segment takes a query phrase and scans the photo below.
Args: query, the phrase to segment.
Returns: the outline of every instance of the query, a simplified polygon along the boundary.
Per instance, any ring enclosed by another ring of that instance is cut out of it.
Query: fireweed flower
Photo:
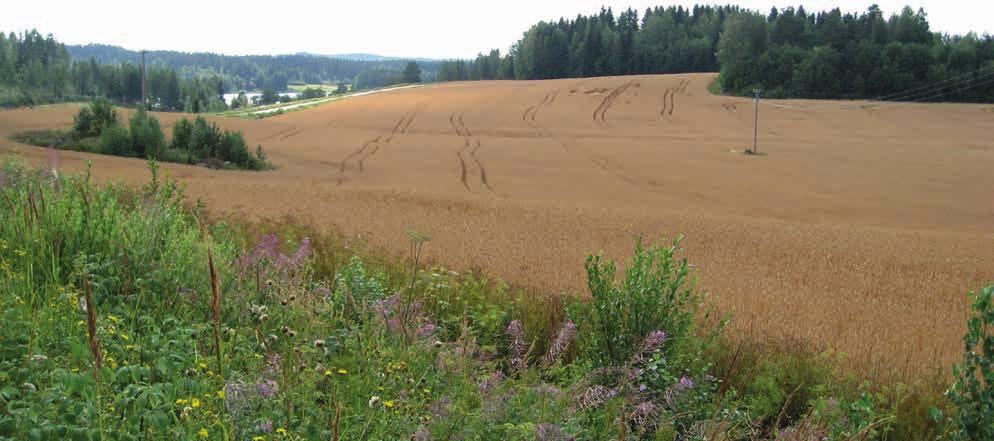
[[[527,369],[527,361],[525,357],[527,349],[524,339],[523,323],[519,320],[513,320],[506,329],[506,332],[511,338],[508,348],[511,355],[510,364],[515,371],[522,371]]]
[[[576,327],[574,323],[569,320],[565,322],[553,341],[546,356],[546,363],[551,364],[558,360],[574,340],[576,333]]]
[[[631,421],[636,425],[642,427],[646,427],[654,424],[659,412],[657,406],[651,401],[646,401],[636,405],[630,417]]]
[[[259,393],[263,398],[271,398],[275,396],[279,393],[279,387],[278,383],[274,380],[265,380],[257,385]]]

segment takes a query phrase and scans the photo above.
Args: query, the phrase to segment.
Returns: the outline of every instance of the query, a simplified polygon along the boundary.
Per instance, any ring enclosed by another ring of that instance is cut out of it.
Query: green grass
[[[940,396],[865,384],[837,372],[831,357],[741,344],[720,333],[720,320],[684,320],[702,314],[689,267],[674,244],[641,247],[623,277],[614,278],[611,262],[588,260],[593,301],[585,303],[530,292],[470,273],[458,273],[420,263],[420,249],[433,246],[430,239],[411,233],[411,259],[395,260],[286,220],[253,224],[232,224],[222,218],[208,219],[201,208],[187,209],[180,187],[155,175],[141,188],[93,185],[87,176],[61,176],[29,170],[13,157],[0,170],[0,393],[0,439],[320,439],[472,439],[476,440],[591,439],[682,439],[696,434],[722,440],[773,439],[780,426],[833,439],[933,439],[939,428],[926,421],[929,406],[948,407]]]

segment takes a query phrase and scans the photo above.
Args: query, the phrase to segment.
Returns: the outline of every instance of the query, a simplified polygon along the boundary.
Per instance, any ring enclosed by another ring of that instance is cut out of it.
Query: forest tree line
[[[140,103],[142,99],[142,78],[141,65],[134,63],[102,64],[93,59],[86,61],[74,61],[65,46],[50,35],[44,36],[34,30],[20,34],[0,32],[0,106],[29,105],[102,96],[127,105]],[[225,104],[221,97],[225,86],[219,77],[203,77],[183,78],[174,69],[149,65],[146,69],[146,91],[150,107],[159,110],[182,110],[193,113],[224,110]]]
[[[380,87],[403,81],[407,78],[404,71],[412,62],[396,60],[367,61],[359,60],[341,60],[311,55],[242,57],[160,51],[146,52],[146,92],[150,109],[194,113],[224,111],[227,107],[222,97],[225,92],[260,89],[277,92],[287,90],[288,82],[327,83],[333,79],[344,78],[353,83],[353,90]],[[92,55],[87,58],[74,57],[69,48],[50,35],[44,36],[35,30],[18,34],[0,32],[0,106],[16,106],[104,97],[125,105],[134,105],[142,101],[141,53],[111,46],[93,45],[74,47]],[[433,67],[438,63],[422,61],[417,64],[425,79],[434,79]]]
[[[224,82],[226,92],[242,90],[259,90],[268,88],[280,91],[286,90],[288,85],[293,83],[308,84],[351,82],[363,74],[367,77],[378,77],[383,71],[398,77],[410,60],[403,59],[355,59],[306,54],[278,55],[254,55],[238,56],[207,53],[189,53],[174,51],[146,51],[146,64],[166,67],[176,70],[181,77],[218,77]],[[138,59],[141,53],[115,46],[96,44],[67,46],[72,57],[77,60],[96,59],[99,63],[116,64]],[[428,79],[434,78],[440,62],[428,60],[416,60]]]
[[[771,97],[842,98],[879,98],[921,101],[994,101],[994,36],[950,36],[931,31],[925,12],[907,8],[887,18],[875,4],[862,13],[843,13],[839,8],[810,14],[803,8],[772,9],[767,15],[733,6],[658,7],[647,9],[641,16],[631,8],[616,16],[611,9],[602,9],[598,14],[535,24],[504,55],[495,49],[472,60],[450,60],[441,64],[437,78],[441,81],[508,79],[545,79],[637,74],[657,74],[720,71],[719,84],[726,93],[746,95],[758,88]]]

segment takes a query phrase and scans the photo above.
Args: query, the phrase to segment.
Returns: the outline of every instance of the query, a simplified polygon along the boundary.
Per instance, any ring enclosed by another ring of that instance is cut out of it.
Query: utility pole
[[[752,154],[758,154],[758,119],[759,111],[760,97],[762,90],[757,88],[752,90],[755,94],[755,110],[754,133],[754,146],[752,150]]]
[[[144,110],[148,110],[147,102],[146,81],[146,77],[145,50],[142,50],[141,55],[141,70],[142,92],[142,106]]]

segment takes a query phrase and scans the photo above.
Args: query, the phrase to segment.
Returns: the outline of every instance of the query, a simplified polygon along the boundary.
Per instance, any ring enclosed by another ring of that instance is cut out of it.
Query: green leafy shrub
[[[585,264],[592,300],[588,303],[575,303],[569,311],[570,319],[578,325],[580,347],[583,355],[603,366],[623,364],[634,357],[650,332],[664,331],[668,340],[666,354],[672,356],[692,338],[696,307],[700,300],[690,277],[690,268],[686,260],[677,258],[679,239],[669,246],[644,247],[641,238],[637,244],[631,267],[627,270],[623,281],[616,281],[616,265],[612,262],[605,262],[600,255],[588,257]]]
[[[139,108],[130,118],[129,125],[131,140],[131,148],[134,155],[143,158],[160,159],[163,154],[163,149],[165,145],[165,136],[160,126],[158,119],[148,114],[143,108]]]
[[[973,294],[972,315],[968,322],[968,331],[964,338],[964,362],[954,367],[954,373],[957,379],[947,393],[949,398],[957,408],[957,413],[953,419],[954,439],[961,440],[985,440],[994,439],[994,286],[985,287],[979,294]]]
[[[100,138],[99,148],[101,153],[110,155],[121,156],[132,156],[133,151],[131,147],[132,139],[127,129],[119,126],[113,126],[103,129]]]
[[[210,166],[217,168],[223,167],[227,164],[234,167],[251,170],[263,170],[271,167],[266,161],[261,146],[257,147],[256,154],[252,154],[249,150],[242,134],[234,131],[222,130],[202,117],[197,117],[192,124],[185,119],[178,120],[174,127],[173,148],[188,152],[191,161],[206,163]]]
[[[90,102],[88,106],[82,108],[74,118],[73,132],[79,137],[92,137],[99,136],[103,133],[104,129],[118,125],[118,120],[116,111],[112,103],[108,100],[104,98],[98,98]]]

